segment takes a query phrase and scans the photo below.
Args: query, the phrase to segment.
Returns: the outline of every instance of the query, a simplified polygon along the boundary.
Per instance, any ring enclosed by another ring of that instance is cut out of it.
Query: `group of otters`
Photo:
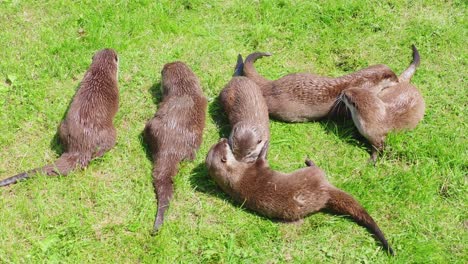
[[[369,214],[352,196],[328,183],[323,171],[307,158],[306,167],[287,174],[270,169],[267,160],[270,134],[269,129],[269,117],[289,122],[301,122],[328,117],[338,104],[344,103],[359,131],[372,145],[371,161],[375,162],[389,131],[414,128],[424,115],[425,106],[421,93],[409,82],[420,62],[418,51],[413,44],[413,62],[399,77],[387,65],[375,65],[341,77],[334,78],[305,73],[290,74],[273,81],[263,78],[252,65],[258,58],[272,54],[257,52],[249,55],[244,62],[240,54],[232,78],[220,94],[220,102],[226,112],[232,129],[228,139],[223,138],[210,149],[206,158],[206,165],[211,176],[218,185],[235,200],[250,209],[268,217],[288,221],[295,221],[320,210],[327,209],[338,214],[348,215],[375,235],[389,254],[394,254],[382,232]],[[193,160],[202,142],[202,134],[205,124],[207,102],[197,77],[185,63],[178,61],[163,65],[161,86],[163,98],[155,115],[145,126],[144,138],[151,151],[154,164],[153,181],[158,203],[154,231],[158,230],[163,223],[164,214],[173,195],[173,177],[177,174],[179,163],[183,160]],[[118,109],[118,55],[113,49],[104,49],[97,52],[74,97],[67,114],[57,131],[65,152],[52,164],[37,168],[0,181],[0,186],[5,186],[39,173],[49,175],[66,175],[73,169],[86,167],[91,160],[101,156],[115,146],[116,134],[113,119]]]

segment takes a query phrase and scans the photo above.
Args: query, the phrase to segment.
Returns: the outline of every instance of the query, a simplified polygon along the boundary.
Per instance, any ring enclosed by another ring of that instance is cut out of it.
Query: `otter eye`
[[[115,53],[115,61],[118,62],[118,57]]]
[[[262,141],[263,140],[259,140],[258,139],[257,144],[260,144]]]
[[[227,160],[226,157],[222,157],[221,160],[221,162],[226,163]]]

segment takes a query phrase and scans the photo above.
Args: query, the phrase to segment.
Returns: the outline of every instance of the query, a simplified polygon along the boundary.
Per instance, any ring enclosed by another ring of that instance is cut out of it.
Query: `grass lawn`
[[[76,1],[0,1],[0,179],[52,162],[62,151],[56,136],[56,130],[96,50],[107,47],[114,48],[120,55],[119,83],[120,93],[120,108],[115,120],[118,136],[116,147],[83,171],[76,171],[65,177],[38,177],[0,190],[0,263],[324,263],[468,263],[467,129],[466,108],[468,101],[467,82],[467,3],[463,1],[204,1]],[[204,160],[209,148],[222,136],[227,136],[229,130],[217,101],[217,95],[230,79],[237,54],[246,55],[254,51],[270,51],[274,55],[256,62],[257,70],[268,78],[275,79],[292,72],[312,72],[324,75],[339,76],[373,64],[384,63],[400,74],[411,62],[411,44],[415,44],[421,53],[421,65],[412,79],[426,100],[426,116],[414,131],[388,135],[386,150],[375,167],[368,165],[369,147],[349,121],[327,121],[293,124],[271,121],[270,165],[275,169],[287,172],[303,167],[303,160],[307,155],[326,172],[331,183],[353,195],[370,212],[398,254],[390,258],[367,231],[345,217],[322,213],[310,216],[301,223],[287,224],[261,217],[232,202],[207,175]],[[156,208],[151,178],[152,163],[147,157],[141,134],[145,124],[153,115],[160,99],[156,94],[163,65],[174,60],[184,60],[197,75],[210,102],[203,144],[194,162],[184,162],[175,180],[175,194],[162,231],[155,237],[150,236]]]

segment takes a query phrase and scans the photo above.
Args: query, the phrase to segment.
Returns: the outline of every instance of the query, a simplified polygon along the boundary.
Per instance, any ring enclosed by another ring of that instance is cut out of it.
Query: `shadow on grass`
[[[208,111],[213,121],[218,129],[219,137],[222,138],[226,138],[229,136],[231,128],[226,114],[220,102],[219,95],[214,99],[214,100],[208,107]]]
[[[350,145],[366,150],[370,157],[373,148],[369,141],[362,135],[360,134],[352,120],[351,116],[340,116],[338,117],[330,118],[319,121],[319,123],[324,130],[328,133],[332,133],[338,137],[344,142]],[[378,155],[377,162],[381,159],[392,157],[399,160],[407,162],[408,164],[415,163],[414,159],[408,156],[406,152],[397,151],[391,148],[391,147],[384,143],[384,148],[382,152]]]
[[[211,195],[217,198],[222,198],[220,199],[229,200],[229,196],[220,189],[215,182],[211,178],[208,173],[208,170],[204,162],[202,162],[191,171],[191,175],[190,180],[191,187],[197,191]]]
[[[148,90],[148,92],[152,95],[152,99],[154,104],[157,105],[162,101],[162,95],[161,82],[156,82],[158,83],[154,83]]]
[[[331,119],[331,118],[318,121],[319,125],[325,130],[327,134],[333,134],[339,138],[346,143],[360,148],[367,149],[370,155],[371,147],[366,138],[361,135],[355,126],[352,120],[343,118],[339,117],[341,118],[335,119]]]

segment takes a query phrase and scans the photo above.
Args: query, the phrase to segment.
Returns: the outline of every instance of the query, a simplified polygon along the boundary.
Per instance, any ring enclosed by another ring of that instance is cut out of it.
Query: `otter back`
[[[202,92],[198,79],[188,66],[181,62],[173,62],[165,65],[162,71],[162,79],[163,99],[155,115],[146,125],[144,131],[145,140],[151,150],[154,164],[153,169],[153,185],[155,189],[158,202],[158,206],[156,218],[154,223],[153,232],[156,232],[164,222],[164,216],[165,212],[168,207],[173,194],[173,183],[172,178],[177,174],[179,161],[185,160],[193,160],[198,149],[202,142],[202,136],[205,123],[205,118],[207,105],[207,101]]]
[[[43,173],[47,175],[66,175],[72,170],[77,167],[82,168],[88,165],[91,159],[101,156],[115,145],[116,133],[113,123],[113,119],[118,109],[119,100],[118,91],[117,73],[118,69],[118,57],[115,51],[111,49],[104,49],[94,54],[92,62],[82,81],[78,90],[75,95],[65,118],[62,122],[58,130],[59,137],[64,149],[64,153],[54,163],[19,174],[4,180],[0,182],[0,186],[5,186],[27,178],[37,173]]]
[[[223,107],[226,112],[232,129],[229,139],[235,155],[238,160],[251,162],[255,160],[266,142],[268,141],[270,136],[269,131],[269,119],[267,106],[260,89],[254,82],[245,77],[233,77],[231,81],[226,85],[220,95],[220,100]]]
[[[244,64],[244,74],[259,85],[265,98],[270,116],[284,121],[293,122],[302,122],[310,120],[316,120],[327,116],[330,112],[339,94],[345,89],[351,87],[360,87],[365,89],[370,87],[379,86],[385,87],[394,84],[398,82],[398,78],[392,70],[384,65],[375,65],[347,75],[335,78],[318,76],[314,74],[302,73],[296,73],[287,75],[277,80],[271,81],[264,78],[258,74],[253,66],[254,61],[258,58],[263,56],[267,53],[253,53],[248,56]]]

